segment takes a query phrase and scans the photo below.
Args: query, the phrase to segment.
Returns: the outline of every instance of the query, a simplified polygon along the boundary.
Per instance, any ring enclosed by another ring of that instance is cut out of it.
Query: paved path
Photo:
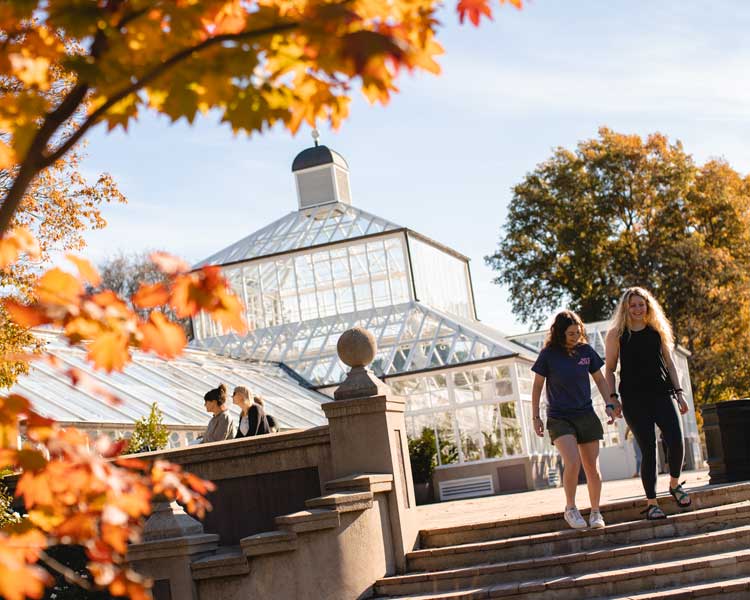
[[[561,487],[534,491],[501,495],[482,498],[452,501],[421,506],[417,509],[421,521],[420,529],[445,527],[555,512],[563,510],[565,503],[564,491]],[[603,482],[601,504],[641,497],[645,499],[640,478],[626,479]],[[709,478],[707,470],[683,472],[686,490],[708,485]],[[578,485],[576,500],[579,508],[589,508],[589,500],[585,485]],[[667,494],[669,475],[659,475],[657,483],[658,496]]]

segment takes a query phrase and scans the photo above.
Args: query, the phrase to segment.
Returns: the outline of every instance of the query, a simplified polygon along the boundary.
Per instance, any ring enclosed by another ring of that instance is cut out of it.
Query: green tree
[[[636,284],[650,289],[661,302],[673,323],[677,341],[691,351],[691,374],[698,404],[746,395],[750,389],[750,264],[750,177],[740,175],[723,160],[712,160],[698,166],[679,141],[672,143],[662,134],[651,134],[645,140],[636,135],[623,135],[602,127],[597,138],[580,142],[574,151],[560,147],[513,188],[513,198],[497,251],[485,260],[498,274],[495,282],[510,287],[514,313],[523,321],[539,326],[556,309],[565,304],[589,321],[608,319],[623,289]]]
[[[168,429],[163,423],[163,413],[158,407],[157,403],[154,402],[151,406],[149,415],[140,419],[135,423],[134,430],[128,444],[127,453],[131,454],[141,452],[154,451],[162,449],[166,447],[168,443],[169,433]]]

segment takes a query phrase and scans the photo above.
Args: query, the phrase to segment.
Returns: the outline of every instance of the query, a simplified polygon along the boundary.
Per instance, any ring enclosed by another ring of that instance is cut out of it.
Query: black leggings
[[[623,414],[642,452],[641,477],[647,499],[656,498],[656,436],[654,426],[658,426],[666,443],[670,474],[674,478],[680,477],[684,453],[682,433],[675,404],[668,394],[646,394],[642,395],[623,395],[622,402]]]

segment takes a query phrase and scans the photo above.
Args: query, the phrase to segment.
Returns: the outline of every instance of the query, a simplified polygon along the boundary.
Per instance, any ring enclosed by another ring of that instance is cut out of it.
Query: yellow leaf
[[[48,76],[50,64],[49,58],[41,57],[32,58],[19,53],[13,53],[8,55],[12,70],[15,76],[22,82],[29,87],[36,86],[44,91],[49,88],[49,83]]]

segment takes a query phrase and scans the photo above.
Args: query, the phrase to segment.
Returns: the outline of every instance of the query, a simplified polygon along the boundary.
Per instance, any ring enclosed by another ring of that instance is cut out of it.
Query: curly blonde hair
[[[626,330],[631,330],[629,303],[633,296],[638,296],[646,302],[647,311],[644,319],[646,324],[654,329],[660,336],[664,348],[671,350],[674,346],[674,338],[671,325],[659,303],[652,294],[642,287],[631,287],[624,292],[614,312],[610,325],[610,330],[615,331],[620,338]]]

